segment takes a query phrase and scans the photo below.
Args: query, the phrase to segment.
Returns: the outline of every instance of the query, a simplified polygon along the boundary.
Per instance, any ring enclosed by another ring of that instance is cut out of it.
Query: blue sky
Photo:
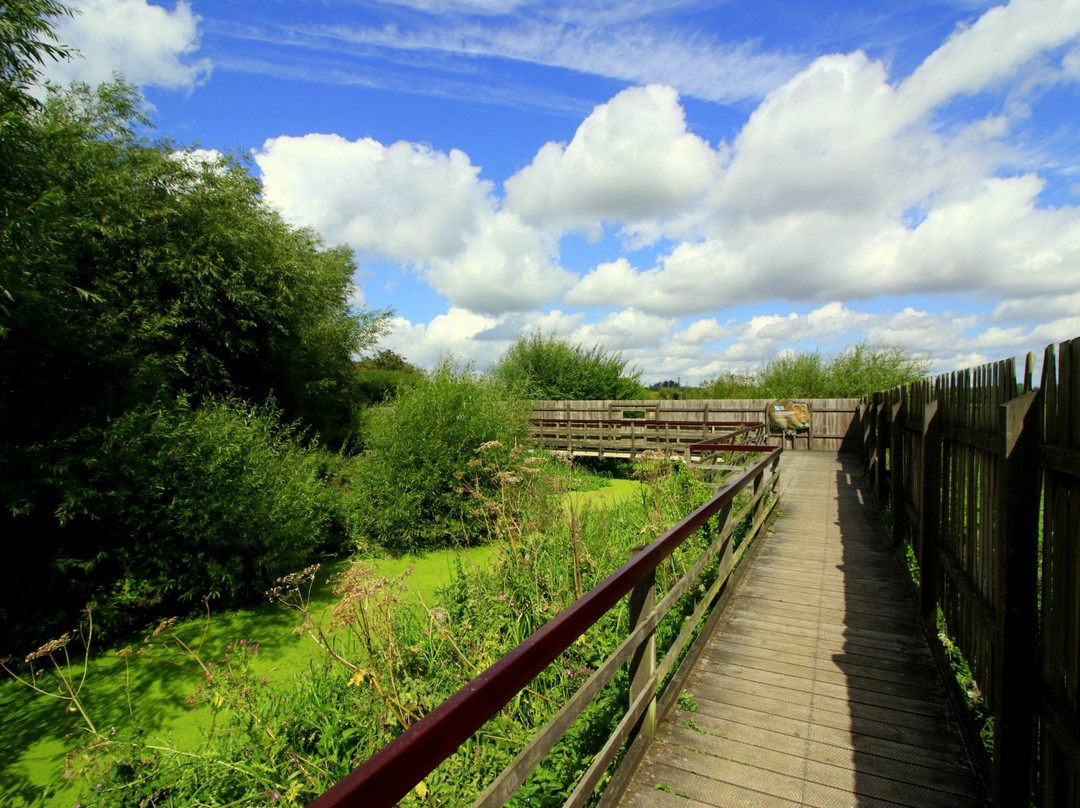
[[[1080,332],[1080,0],[1016,0],[1002,7],[976,0],[875,2],[636,0],[337,0],[195,0],[157,4],[139,0],[82,0],[81,14],[61,26],[59,35],[82,55],[49,71],[52,81],[101,81],[117,70],[143,89],[159,135],[201,148],[244,156],[283,215],[357,251],[357,302],[396,311],[385,345],[426,367],[448,353],[484,368],[520,333],[540,331],[621,352],[651,381],[673,378],[696,383],[726,371],[742,371],[786,350],[838,351],[855,342],[901,345],[946,370],[1040,349]]]

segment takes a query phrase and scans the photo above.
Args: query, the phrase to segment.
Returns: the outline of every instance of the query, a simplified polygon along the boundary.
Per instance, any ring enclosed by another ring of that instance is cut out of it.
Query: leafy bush
[[[590,349],[553,336],[545,337],[538,332],[531,335],[520,337],[492,369],[492,377],[522,399],[584,400],[591,399],[625,399],[640,396],[643,390],[639,382],[640,372],[635,370],[627,371],[627,361],[618,353],[609,353],[599,344]]]
[[[815,351],[786,354],[764,361],[758,373],[758,385],[764,398],[787,398],[828,397],[832,395],[830,388],[830,377],[825,360],[820,353]]]
[[[315,556],[341,550],[345,537],[338,509],[338,493],[324,480],[329,454],[302,446],[296,430],[281,426],[276,411],[235,401],[210,402],[196,409],[183,398],[171,406],[138,408],[110,423],[100,446],[87,463],[87,498],[72,505],[67,531],[80,539],[56,563],[96,605],[97,620],[107,627],[116,627],[168,604],[194,604],[204,597],[229,603],[260,596],[276,578],[306,565]]]
[[[716,399],[741,399],[762,397],[761,392],[758,388],[756,375],[750,374],[744,374],[728,371],[702,385],[699,396],[687,394],[684,397],[691,398],[696,397]]]
[[[471,368],[457,368],[445,361],[428,376],[411,387],[400,388],[390,403],[369,410],[361,436],[367,451],[357,471],[358,530],[378,544],[397,552],[458,543],[466,544],[488,540],[490,511],[477,495],[494,495],[513,474],[511,452],[527,434],[526,408],[497,385],[476,375]]]
[[[872,347],[863,342],[847,349],[833,359],[828,366],[830,389],[830,397],[857,397],[916,381],[926,376],[931,368],[929,359],[913,356],[900,346],[886,346]]]
[[[829,359],[816,351],[788,353],[765,361],[753,372],[743,374],[727,372],[703,384],[700,389],[702,397],[722,399],[755,398],[835,398],[856,397],[915,381],[925,376],[931,367],[928,359],[914,356],[899,346],[871,346],[860,342]]]
[[[352,399],[360,420],[359,410],[377,404],[384,403],[392,398],[400,387],[415,383],[422,378],[423,372],[392,350],[379,349],[374,355],[360,359],[355,363],[352,387]]]

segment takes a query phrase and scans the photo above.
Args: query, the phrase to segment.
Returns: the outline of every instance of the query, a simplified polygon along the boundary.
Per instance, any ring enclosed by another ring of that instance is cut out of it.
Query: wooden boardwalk
[[[684,690],[697,706],[693,711],[677,710],[659,725],[656,738],[621,804],[654,808],[810,806],[918,806],[984,806],[957,728],[949,719],[949,703],[881,525],[863,487],[854,457],[792,451],[784,455],[782,515],[758,552]]]

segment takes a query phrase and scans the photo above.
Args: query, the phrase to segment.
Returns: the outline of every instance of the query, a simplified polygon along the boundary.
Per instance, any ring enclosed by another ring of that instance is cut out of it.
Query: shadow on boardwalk
[[[956,727],[950,720],[948,701],[880,521],[866,494],[853,457],[789,452],[784,459],[785,489],[775,533],[767,537],[685,687],[697,708],[668,715],[622,804],[646,806],[859,806],[984,806]]]

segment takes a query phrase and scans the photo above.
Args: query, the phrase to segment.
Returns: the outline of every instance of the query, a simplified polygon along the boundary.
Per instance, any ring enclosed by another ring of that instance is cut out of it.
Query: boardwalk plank
[[[623,799],[622,805],[697,808],[701,806],[859,806],[960,806],[973,808],[986,804],[949,711],[949,703],[874,507],[862,488],[852,459],[813,453],[784,454],[785,492],[775,533],[768,536],[685,686],[698,706],[693,713],[678,710],[660,725],[657,737]]]

